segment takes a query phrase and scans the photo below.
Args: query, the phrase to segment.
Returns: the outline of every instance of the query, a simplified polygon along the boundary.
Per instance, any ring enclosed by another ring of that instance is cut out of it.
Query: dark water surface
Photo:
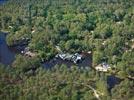
[[[113,75],[111,75],[107,77],[108,90],[111,91],[111,89],[115,87],[115,85],[119,84],[122,80],[119,78]]]
[[[15,56],[16,54],[20,54],[22,50],[23,51],[27,46],[27,44],[13,46],[11,47],[8,46],[6,40],[6,36],[9,34],[1,32],[0,35],[0,63],[4,64],[5,65],[11,65],[14,60],[15,60]]]
[[[9,65],[14,61],[15,57],[15,53],[9,49],[8,45],[7,47],[6,39],[6,35],[8,34],[4,33],[0,33],[0,63],[3,63],[5,65]]]
[[[5,3],[7,0],[0,0],[0,5]]]

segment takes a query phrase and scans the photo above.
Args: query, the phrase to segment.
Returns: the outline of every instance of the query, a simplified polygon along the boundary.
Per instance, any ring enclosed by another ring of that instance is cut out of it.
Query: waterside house
[[[102,63],[98,65],[94,68],[98,71],[106,72],[110,69],[111,69],[110,65],[106,63]]]
[[[59,58],[63,59],[61,60],[66,60],[74,62],[75,64],[80,62],[81,60],[82,62],[83,56],[77,53],[73,54],[65,53],[61,53],[59,54],[58,54],[54,57]]]
[[[27,46],[27,49],[26,47],[24,51],[21,51],[21,53],[28,57],[35,57],[37,55],[35,53],[31,52],[29,48]]]
[[[26,37],[25,39],[24,37],[18,40],[15,40],[12,46],[19,46],[28,45],[28,44],[30,40],[30,38]]]

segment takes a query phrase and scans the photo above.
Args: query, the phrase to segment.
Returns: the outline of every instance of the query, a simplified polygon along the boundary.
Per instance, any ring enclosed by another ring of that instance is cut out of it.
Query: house
[[[73,56],[72,54],[67,53],[65,59],[66,60],[70,60],[70,62]]]
[[[60,54],[58,54],[54,57],[58,58],[58,57],[62,59],[63,60],[65,60],[66,54],[62,53]]]
[[[93,52],[89,51],[86,53],[90,54]]]
[[[134,39],[131,39],[131,42],[134,42]]]
[[[31,33],[35,33],[35,29],[34,31],[33,29]]]
[[[10,29],[14,28],[12,27],[14,26],[9,26]]]
[[[58,57],[62,59],[62,60],[66,60],[71,61],[75,63],[77,63],[82,60],[82,58],[83,56],[77,53],[73,54],[65,53],[60,53],[62,54],[58,54],[54,57],[58,58]]]
[[[116,24],[120,25],[124,22],[119,21],[115,23],[118,23]]]
[[[81,55],[77,53],[75,53],[72,58],[72,61],[75,63],[77,63],[81,61],[82,59],[82,55]]]
[[[107,44],[105,43],[108,41],[103,41],[102,44],[103,46]]]
[[[91,31],[92,35],[94,32],[95,31]]]
[[[29,51],[27,52],[23,55],[30,57],[35,57],[36,55],[37,54],[30,52],[32,51]]]
[[[134,42],[131,47],[133,50],[134,48]]]
[[[24,51],[22,51],[20,52],[26,56],[31,57],[35,57],[36,55],[36,54],[30,51],[28,47],[27,48],[26,47]]]
[[[60,52],[62,52],[61,48],[58,46],[56,46],[56,50]]]
[[[94,68],[98,71],[106,72],[110,69],[112,68],[108,65],[110,64],[105,63],[101,63],[103,64],[100,64]]]

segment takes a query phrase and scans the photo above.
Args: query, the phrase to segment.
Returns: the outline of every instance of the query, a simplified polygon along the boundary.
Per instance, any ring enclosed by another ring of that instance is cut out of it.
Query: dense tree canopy
[[[134,0],[9,0],[4,3],[0,5],[0,30],[4,32],[9,32],[6,39],[9,46],[13,46],[19,42],[25,39],[29,39],[27,46],[31,51],[37,54],[37,56],[32,58],[18,54],[17,53],[16,58],[12,65],[8,66],[0,65],[0,99],[9,100],[30,100],[28,99],[37,100],[96,100],[97,97],[93,89],[94,88],[97,92],[101,100],[109,100],[113,99],[128,100],[134,100],[133,92],[134,94],[134,81],[132,80],[134,76],[134,9]],[[108,85],[106,79],[107,74],[104,75],[89,68],[79,68],[73,65],[71,68],[67,68],[66,65],[58,65],[51,69],[47,70],[41,67],[40,61],[43,59],[44,61],[48,61],[58,53],[56,46],[60,47],[62,51],[71,53],[82,52],[86,52],[91,51],[93,60],[93,68],[100,63],[105,62],[109,64],[115,71],[117,76],[122,78],[123,80],[120,84],[116,85],[111,91],[108,91]]]

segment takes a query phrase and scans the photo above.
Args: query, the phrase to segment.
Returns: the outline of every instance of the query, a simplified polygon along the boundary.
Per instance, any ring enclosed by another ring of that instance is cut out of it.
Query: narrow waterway
[[[5,65],[9,65],[14,61],[15,57],[15,52],[11,51],[7,45],[6,40],[6,35],[8,34],[4,33],[0,33],[0,63],[1,63]]]

